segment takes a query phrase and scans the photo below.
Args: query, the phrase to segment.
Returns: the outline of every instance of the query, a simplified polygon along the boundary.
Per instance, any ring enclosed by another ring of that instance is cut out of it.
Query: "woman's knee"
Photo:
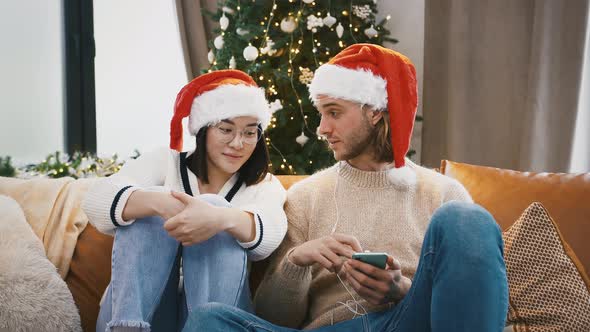
[[[218,195],[214,194],[203,194],[199,196],[199,198],[212,205],[222,207],[231,207],[231,204],[224,198]]]

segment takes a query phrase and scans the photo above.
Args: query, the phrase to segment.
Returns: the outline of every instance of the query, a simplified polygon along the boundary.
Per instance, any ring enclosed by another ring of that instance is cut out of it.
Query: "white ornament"
[[[229,64],[229,68],[231,69],[235,69],[236,67],[236,61],[234,56],[233,55],[230,59]]]
[[[296,139],[296,142],[302,146],[304,146],[307,142],[309,139],[304,133],[302,130],[301,136],[300,134]]]
[[[254,61],[258,56],[258,49],[255,47],[251,45],[249,45],[244,49],[243,54],[244,58],[248,61]]]
[[[354,15],[360,18],[365,20],[369,18],[372,13],[371,9],[369,5],[359,6],[361,5],[354,5],[356,6],[352,6],[352,11]]]
[[[219,50],[222,49],[224,45],[224,41],[223,36],[219,35],[221,36],[217,36],[214,40],[214,44],[215,48]]]
[[[326,17],[323,20],[324,25],[325,25],[329,28],[330,28],[335,24],[337,20],[328,13]]]
[[[300,67],[300,73],[299,80],[302,84],[309,85],[311,82],[313,78],[313,72],[308,68],[304,68]]]
[[[317,27],[319,27],[323,26],[323,22],[322,18],[316,16],[312,14],[307,17],[307,29],[312,31]],[[315,32],[318,30],[316,29],[317,30],[313,32]]]
[[[369,38],[373,38],[377,36],[378,35],[378,31],[374,29],[373,25],[371,25],[371,27],[364,30],[365,35]]]
[[[271,113],[273,113],[283,108],[282,104],[280,100],[281,99],[277,99],[270,103],[269,104],[269,108]]]
[[[219,21],[221,30],[225,31],[227,28],[229,24],[229,19],[225,16],[225,12],[220,19]]]
[[[336,32],[338,36],[338,38],[341,38],[343,34],[344,30],[344,29],[340,22],[336,28]]]
[[[211,50],[210,50],[207,55],[208,61],[211,65],[215,60],[215,55],[213,51]]]
[[[274,55],[274,54],[278,51],[273,48],[275,44],[270,38],[268,38],[264,47],[260,49],[260,53],[263,54],[267,54],[270,56]]]
[[[309,4],[313,2],[315,0],[303,0],[304,3]]]
[[[292,17],[290,16],[285,18],[281,21],[280,26],[281,30],[286,33],[292,33],[297,27],[297,23],[294,17]]]
[[[249,33],[249,30],[244,29],[240,28],[237,28],[236,31],[237,34],[241,36],[243,36]]]
[[[230,14],[234,14],[235,12],[232,8],[225,6],[223,6],[222,9],[223,12],[226,13]]]

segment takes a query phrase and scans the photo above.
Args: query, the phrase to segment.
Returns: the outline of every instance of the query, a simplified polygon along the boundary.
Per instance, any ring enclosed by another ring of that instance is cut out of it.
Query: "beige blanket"
[[[47,258],[57,267],[59,275],[64,279],[67,274],[78,237],[88,223],[88,219],[81,208],[81,203],[88,188],[96,180],[92,179],[77,179],[67,178],[51,179],[39,178],[27,180],[12,178],[0,177],[0,194],[9,196],[18,202],[25,214],[27,221],[36,235],[43,243]]]

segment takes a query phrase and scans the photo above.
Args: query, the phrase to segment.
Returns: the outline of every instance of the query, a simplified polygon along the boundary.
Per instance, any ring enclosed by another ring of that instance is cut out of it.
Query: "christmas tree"
[[[271,124],[266,133],[266,142],[269,148],[272,172],[276,174],[309,174],[332,165],[335,161],[325,142],[315,134],[320,118],[309,98],[307,87],[316,69],[344,48],[355,43],[370,43],[382,45],[384,41],[397,42],[383,26],[389,16],[377,23],[375,17],[377,10],[376,0],[361,1],[357,0],[228,0],[219,2],[217,13],[209,13],[211,18],[219,22],[219,28],[215,31],[216,37],[210,42],[209,61],[211,65],[209,71],[232,68],[242,70],[251,75],[266,92],[274,112]]]

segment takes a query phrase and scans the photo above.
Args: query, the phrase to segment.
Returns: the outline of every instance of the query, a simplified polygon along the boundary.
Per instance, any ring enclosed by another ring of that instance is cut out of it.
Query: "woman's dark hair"
[[[270,159],[266,144],[264,133],[260,125],[258,125],[259,132],[261,136],[257,142],[254,151],[250,157],[238,171],[240,180],[244,182],[248,186],[261,182],[266,176],[269,170]],[[206,134],[208,127],[206,126],[199,130],[196,136],[196,149],[194,153],[187,158],[187,163],[190,170],[204,183],[208,183],[208,178],[206,142]]]

